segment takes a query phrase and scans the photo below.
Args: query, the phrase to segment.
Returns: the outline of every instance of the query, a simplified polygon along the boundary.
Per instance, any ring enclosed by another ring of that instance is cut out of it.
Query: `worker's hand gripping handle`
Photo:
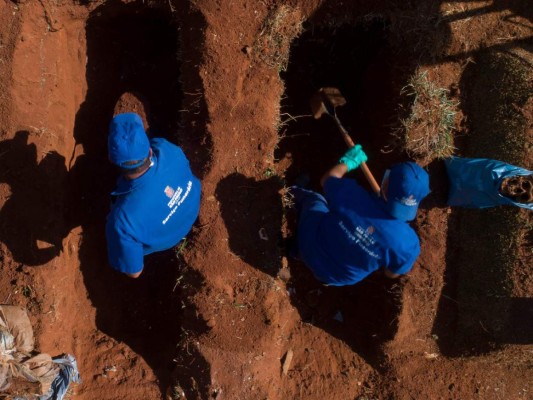
[[[366,164],[366,162],[363,162],[359,165],[362,171],[370,185],[373,191],[379,196],[381,192],[380,187],[370,170]],[[338,118],[334,116],[337,125],[340,130],[342,135],[345,142],[350,148],[356,146],[349,134],[340,122]]]

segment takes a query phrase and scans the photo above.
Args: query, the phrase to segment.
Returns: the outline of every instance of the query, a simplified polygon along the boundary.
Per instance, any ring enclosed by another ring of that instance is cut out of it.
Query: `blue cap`
[[[388,187],[386,195],[387,197],[386,207],[388,212],[394,217],[400,220],[409,221],[415,219],[420,201],[428,195],[430,191],[429,186],[429,177],[426,171],[417,164],[413,162],[406,162],[395,164],[390,171]]]
[[[134,113],[123,113],[115,116],[110,123],[108,139],[108,152],[111,162],[122,168],[129,169],[133,169],[139,167],[149,155],[150,147],[150,143],[145,131],[141,117]],[[123,164],[132,161],[139,161],[132,164]]]

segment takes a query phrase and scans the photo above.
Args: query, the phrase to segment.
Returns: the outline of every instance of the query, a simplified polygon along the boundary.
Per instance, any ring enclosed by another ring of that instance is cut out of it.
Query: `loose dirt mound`
[[[322,287],[303,265],[284,256],[295,223],[285,189],[300,173],[308,173],[316,189],[320,175],[337,160],[346,147],[331,120],[311,118],[308,99],[319,87],[338,86],[348,101],[338,114],[369,156],[368,164],[378,178],[390,164],[409,158],[395,139],[409,133],[398,129],[414,103],[402,90],[421,73],[456,106],[450,133],[456,155],[496,158],[531,169],[532,118],[531,81],[531,10],[526,1],[421,1],[417,2],[271,1],[220,2],[213,0],[180,1],[0,1],[0,124],[0,302],[27,306],[40,349],[53,355],[66,352],[76,355],[83,383],[72,390],[71,398],[94,399],[211,399],[513,399],[528,398],[531,389],[532,343],[531,212],[502,208],[491,210],[452,210],[445,205],[447,182],[443,164],[432,154],[415,154],[431,174],[432,191],[413,224],[421,239],[422,253],[409,276],[391,282],[377,273],[351,288]],[[145,271],[138,281],[121,276],[107,265],[103,227],[116,174],[106,158],[107,125],[115,111],[135,111],[138,106],[126,93],[135,93],[145,104],[149,135],[166,137],[183,148],[203,186],[201,213],[192,233],[176,249],[147,257]],[[351,178],[365,181],[358,171]]]

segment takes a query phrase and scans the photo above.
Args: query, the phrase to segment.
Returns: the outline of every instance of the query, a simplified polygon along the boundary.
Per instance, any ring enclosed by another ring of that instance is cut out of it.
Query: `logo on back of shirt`
[[[175,190],[169,186],[166,186],[164,190],[165,195],[170,199],[167,205],[171,210],[169,214],[165,218],[162,222],[164,226],[168,221],[174,214],[177,210],[179,206],[183,203],[188,196],[191,190],[192,186],[192,181],[188,181],[187,186],[185,193],[184,193],[182,188],[178,186]]]
[[[370,256],[374,258],[379,258],[379,254],[375,252],[376,240],[372,237],[372,233],[375,233],[375,229],[372,225],[365,229],[361,226],[356,226],[354,231],[350,231],[350,229],[345,225],[343,221],[339,221],[339,225],[342,230],[346,235],[347,238],[362,249],[366,253]]]
[[[169,186],[166,186],[164,190],[165,195],[169,198],[172,198],[175,192],[174,189]]]

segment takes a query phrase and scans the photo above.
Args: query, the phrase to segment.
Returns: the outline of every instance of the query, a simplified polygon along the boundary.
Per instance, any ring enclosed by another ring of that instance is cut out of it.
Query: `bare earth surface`
[[[285,257],[286,239],[294,233],[294,219],[285,189],[300,173],[309,173],[314,188],[321,174],[337,160],[346,147],[331,120],[311,118],[308,99],[320,86],[338,86],[348,101],[338,114],[369,156],[368,165],[379,179],[390,164],[410,157],[393,143],[393,131],[407,108],[402,92],[412,74],[423,71],[458,104],[454,133],[455,155],[489,157],[532,168],[532,92],[522,98],[504,96],[514,75],[531,89],[533,8],[527,0],[460,1],[221,0],[117,1],[89,0],[0,0],[0,302],[27,306],[40,349],[52,355],[68,352],[76,356],[83,382],[72,389],[69,398],[82,400],[157,399],[527,399],[533,397],[533,300],[531,213],[519,209],[459,210],[446,207],[447,179],[442,162],[428,157],[417,158],[430,172],[432,190],[412,225],[421,238],[422,253],[409,275],[393,282],[377,273],[351,288],[324,287],[298,262]],[[136,281],[120,275],[108,266],[103,228],[116,175],[106,156],[107,126],[115,110],[138,110],[126,93],[136,93],[147,106],[145,118],[150,135],[165,137],[182,147],[203,184],[201,214],[191,234],[175,249],[145,258],[145,273]],[[519,122],[499,127],[499,120]],[[352,178],[365,181],[358,171]]]

